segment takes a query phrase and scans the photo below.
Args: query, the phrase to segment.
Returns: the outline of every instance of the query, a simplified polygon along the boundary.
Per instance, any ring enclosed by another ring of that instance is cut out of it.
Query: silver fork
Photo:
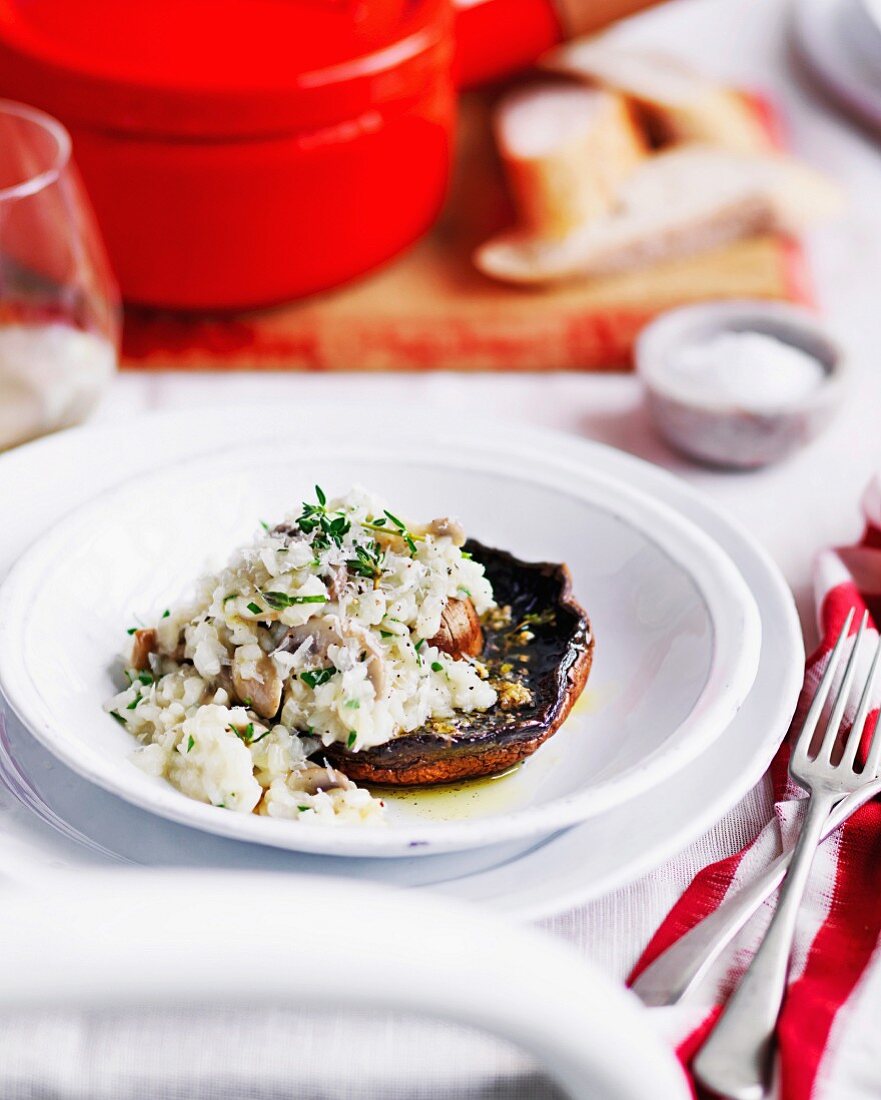
[[[817,753],[811,757],[811,747],[852,622],[851,611],[835,645],[791,754],[789,768],[792,778],[810,793],[805,816],[772,921],[752,962],[726,1006],[712,1033],[693,1061],[693,1073],[702,1084],[729,1100],[760,1100],[770,1084],[773,1060],[773,1039],[780,1008],[785,992],[797,914],[810,873],[812,861],[831,813],[841,798],[875,778],[881,759],[881,736],[874,736],[864,769],[856,771],[855,762],[869,708],[881,647],[879,641],[840,760],[833,765],[832,756],[853,683],[868,616],[864,615]]]

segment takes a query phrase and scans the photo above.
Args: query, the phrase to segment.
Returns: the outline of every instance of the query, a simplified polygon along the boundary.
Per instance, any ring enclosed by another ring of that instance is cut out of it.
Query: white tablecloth
[[[693,59],[717,74],[771,93],[784,113],[794,147],[809,160],[835,174],[850,192],[850,207],[844,220],[817,233],[808,244],[817,292],[827,319],[850,349],[852,374],[846,405],[826,436],[781,467],[750,474],[729,474],[694,468],[673,454],[652,434],[634,378],[569,375],[467,376],[440,373],[422,376],[129,374],[118,379],[96,419],[119,422],[144,410],[210,406],[277,397],[288,401],[331,396],[418,400],[433,408],[440,419],[464,408],[483,410],[495,421],[524,422],[557,428],[614,445],[669,468],[696,485],[748,527],[779,564],[796,593],[809,645],[815,636],[809,586],[812,559],[819,547],[852,541],[860,532],[859,496],[872,471],[881,466],[881,437],[876,420],[881,404],[881,379],[875,335],[881,269],[881,159],[874,143],[821,101],[794,66],[783,38],[787,12],[785,0],[676,0],[634,21],[626,32]],[[547,922],[549,930],[566,938],[610,972],[623,978],[663,915],[701,866],[744,845],[768,817],[769,795],[762,784],[716,827],[652,875],[605,899]],[[499,1067],[497,1075],[476,1072],[446,1095],[491,1097],[549,1095],[535,1078],[490,1047],[480,1048],[472,1063]],[[140,1064],[126,1069],[132,1082],[149,1067],[191,1064],[198,1046],[191,1046],[192,1029],[176,1036],[170,1022],[148,1021],[157,1042],[155,1059],[134,1041],[127,1056]],[[57,1047],[94,1060],[104,1024],[45,1020],[40,1030],[57,1028]],[[245,1047],[217,1041],[232,1025],[222,1017],[203,1020],[198,1036],[226,1053],[230,1068],[240,1063]],[[0,1066],[23,1065],[28,1056],[27,1032],[0,1029]],[[173,1096],[281,1095],[267,1075],[265,1090],[167,1092]],[[433,1077],[422,1090],[388,1091],[393,1096],[438,1095]],[[53,1091],[4,1091],[4,1096],[55,1096]],[[294,1042],[291,1020],[271,1023]],[[433,1048],[435,1067],[445,1059],[443,1043]],[[369,1095],[341,1085],[335,1096]],[[70,1095],[111,1096],[96,1088]],[[514,1066],[516,1086],[504,1077]]]

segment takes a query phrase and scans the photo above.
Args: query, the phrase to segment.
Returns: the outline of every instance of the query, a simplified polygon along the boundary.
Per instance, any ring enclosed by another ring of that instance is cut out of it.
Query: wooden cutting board
[[[689,259],[666,263],[636,273],[540,290],[507,287],[480,276],[470,261],[474,246],[514,219],[489,132],[489,97],[481,94],[464,97],[453,183],[446,209],[433,232],[381,270],[345,288],[279,308],[222,316],[195,316],[138,310],[127,311],[124,338],[124,367],[201,370],[345,370],[386,371],[446,369],[469,371],[579,370],[602,371],[629,369],[635,335],[651,317],[676,305],[718,297],[755,297],[805,302],[811,300],[802,253],[796,242],[774,237],[755,238]],[[776,121],[765,105],[756,103],[770,128],[776,130]]]

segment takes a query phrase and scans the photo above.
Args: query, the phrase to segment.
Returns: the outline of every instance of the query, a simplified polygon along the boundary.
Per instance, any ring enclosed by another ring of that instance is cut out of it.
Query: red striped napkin
[[[877,950],[881,928],[881,800],[865,805],[819,850],[800,917],[789,988],[778,1030],[780,1050],[778,1091],[780,1100],[865,1100],[881,1096],[881,953]],[[661,952],[764,867],[791,843],[803,793],[787,778],[788,743],[783,742],[770,771],[774,794],[774,816],[751,844],[737,854],[702,869],[659,928],[633,971],[631,981]],[[856,609],[855,622],[867,607],[876,627],[881,623],[881,476],[872,483],[863,501],[867,527],[857,546],[823,552],[816,563],[815,584],[822,643],[807,663],[804,688],[792,726],[798,728],[849,608]],[[748,962],[772,913],[773,898],[743,931],[701,989],[695,1005],[668,1011],[667,1027],[686,1066],[711,1027],[728,993]],[[866,673],[873,645],[863,645]]]

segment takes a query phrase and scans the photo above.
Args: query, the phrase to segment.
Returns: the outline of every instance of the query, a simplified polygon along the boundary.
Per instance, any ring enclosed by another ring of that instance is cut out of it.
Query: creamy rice
[[[497,608],[484,569],[461,549],[465,534],[456,522],[443,519],[418,528],[406,524],[360,488],[329,502],[316,486],[316,498],[234,554],[226,569],[200,579],[190,601],[166,610],[153,628],[133,630],[136,654],[126,671],[130,685],[105,706],[140,741],[136,762],[152,774],[166,778],[187,796],[235,811],[324,822],[380,820],[382,802],[321,762],[320,746],[340,743],[356,753],[460,712],[489,709],[498,699],[477,659],[455,659],[434,644],[448,600],[470,600],[480,617]]]

